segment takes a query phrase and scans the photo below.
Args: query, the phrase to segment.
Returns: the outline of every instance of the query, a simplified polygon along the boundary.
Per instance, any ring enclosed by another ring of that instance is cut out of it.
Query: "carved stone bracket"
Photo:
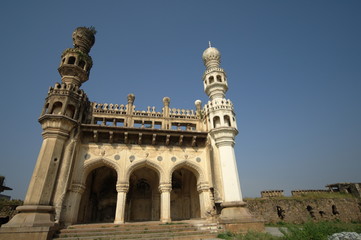
[[[158,188],[160,192],[161,193],[166,192],[170,192],[172,190],[172,186],[171,183],[160,183],[159,188]]]

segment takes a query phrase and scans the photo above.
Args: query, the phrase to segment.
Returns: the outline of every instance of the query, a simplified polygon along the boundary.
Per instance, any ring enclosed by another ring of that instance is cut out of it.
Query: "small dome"
[[[215,59],[219,60],[221,56],[220,52],[218,51],[219,50],[213,47],[210,47],[206,49],[203,53],[202,57],[203,61],[206,61]]]
[[[220,63],[221,54],[220,53],[217,48],[212,47],[208,47],[203,53],[202,57],[204,64],[206,67],[208,69],[216,67],[219,67]]]

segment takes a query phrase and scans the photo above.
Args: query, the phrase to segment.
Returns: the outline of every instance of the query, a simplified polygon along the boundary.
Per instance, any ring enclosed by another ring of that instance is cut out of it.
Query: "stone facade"
[[[345,222],[361,222],[361,202],[356,198],[348,197],[350,198],[330,198],[316,199],[308,198],[270,199],[261,199],[247,200],[248,207],[252,214],[263,218],[266,223],[275,223],[279,222],[296,223],[303,223],[310,220],[316,221],[333,220],[339,220]]]
[[[129,94],[124,104],[113,104],[90,102],[85,92],[79,87],[88,80],[93,61],[88,53],[95,42],[95,29],[80,27],[73,34],[74,48],[65,49],[61,57],[59,71],[62,83],[56,83],[49,89],[39,121],[43,130],[43,142],[23,206],[16,208],[19,212],[9,223],[3,226],[0,236],[9,237],[12,231],[35,232],[26,236],[18,235],[16,239],[32,239],[28,236],[37,236],[37,240],[47,238],[54,227],[79,223],[112,222],[118,224],[131,221],[167,221],[199,218],[218,221],[234,228],[245,222],[249,225],[254,220],[243,203],[234,150],[234,139],[238,132],[232,102],[224,97],[229,84],[225,72],[220,66],[220,52],[215,48],[210,46],[204,52],[202,57],[206,68],[203,77],[204,89],[210,100],[203,107],[200,100],[195,101],[195,110],[172,108],[168,97],[163,98],[163,107],[160,111],[151,106],[144,110],[137,110],[134,104],[136,96]],[[263,226],[255,221],[258,228]]]

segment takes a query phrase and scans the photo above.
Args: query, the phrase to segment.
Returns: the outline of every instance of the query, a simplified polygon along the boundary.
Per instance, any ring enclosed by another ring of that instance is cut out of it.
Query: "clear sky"
[[[1,86],[0,103],[1,110],[0,127],[0,174],[6,176],[6,184],[15,190],[3,192],[15,198],[24,198],[42,141],[41,128],[37,120],[40,114],[49,87],[61,80],[57,71],[62,51],[72,46],[71,34],[77,26],[95,26],[97,30],[96,42],[90,53],[94,62],[89,81],[82,86],[92,102],[125,104],[127,94],[134,92],[136,109],[141,110],[150,105],[160,110],[163,96],[171,97],[171,107],[195,109],[194,101],[200,99],[205,104],[207,97],[203,90],[202,77],[204,69],[201,57],[209,42],[222,53],[222,66],[227,73],[229,86],[227,97],[234,103],[239,129],[235,147],[243,195],[247,197],[257,197],[261,190],[282,189],[287,193],[294,189],[322,189],[327,184],[338,182],[361,182],[361,1],[308,0],[300,1],[289,0],[179,1],[15,1],[1,1],[0,8],[0,47],[2,55],[0,59]]]

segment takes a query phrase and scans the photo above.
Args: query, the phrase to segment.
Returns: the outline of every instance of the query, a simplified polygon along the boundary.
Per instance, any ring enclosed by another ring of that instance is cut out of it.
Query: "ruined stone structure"
[[[262,228],[263,224],[253,218],[243,203],[234,150],[235,138],[238,132],[235,115],[231,101],[225,98],[225,94],[228,89],[228,82],[225,71],[220,67],[220,52],[215,48],[210,46],[204,52],[202,57],[206,68],[203,77],[204,92],[209,96],[209,101],[203,107],[200,100],[195,101],[195,110],[172,108],[168,96],[163,99],[163,107],[160,111],[151,106],[144,110],[137,110],[134,104],[135,96],[129,93],[126,104],[111,104],[90,102],[86,94],[80,87],[88,80],[92,63],[89,52],[95,41],[94,29],[79,27],[73,34],[73,48],[67,49],[63,52],[58,70],[61,76],[61,83],[57,83],[49,89],[39,121],[43,130],[43,142],[23,206],[17,208],[19,212],[8,224],[3,226],[0,232],[0,239],[47,239],[54,227],[80,223],[111,222],[118,224],[134,221],[154,221],[169,222],[173,220],[196,219],[206,219],[219,222],[234,230],[245,226],[250,227]]]
[[[337,183],[325,186],[330,189],[306,190],[295,190],[291,191],[291,197],[285,197],[283,194],[284,190],[271,190],[261,191],[261,198],[249,199],[247,201],[247,205],[254,216],[262,217],[266,223],[276,223],[281,221],[291,223],[303,223],[310,220],[315,221],[320,221],[339,220],[345,222],[361,222],[361,201],[358,189],[359,189],[360,183]]]
[[[318,194],[318,193],[322,194],[326,193],[330,193],[330,191],[328,190],[292,190],[291,193],[292,196],[302,196],[312,194]]]
[[[253,215],[261,217],[268,223],[286,222],[289,223],[303,223],[309,221],[322,221],[339,220],[343,222],[361,222],[361,204],[359,199],[350,197],[346,198],[291,198],[273,199],[257,199],[247,200],[247,205]]]
[[[284,191],[282,190],[264,190],[266,191],[261,191],[261,197],[264,198],[268,198],[283,197],[284,195]]]
[[[330,192],[338,192],[342,193],[351,194],[356,197],[361,198],[361,183],[337,183],[333,184],[330,184],[325,187],[328,187]]]

